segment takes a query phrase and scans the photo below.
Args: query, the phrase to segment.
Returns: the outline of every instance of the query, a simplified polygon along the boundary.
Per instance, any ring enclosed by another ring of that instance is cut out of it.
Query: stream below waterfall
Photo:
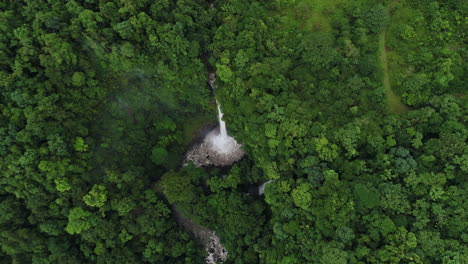
[[[198,140],[187,152],[185,161],[182,166],[187,166],[189,162],[193,162],[196,167],[209,166],[215,166],[219,167],[230,166],[241,159],[245,154],[242,149],[242,145],[237,142],[234,138],[228,134],[226,123],[223,119],[223,113],[219,102],[215,100],[217,106],[218,118],[218,126],[203,134],[203,138]],[[222,263],[226,260],[228,252],[221,243],[221,239],[211,230],[203,226],[197,224],[187,217],[178,209],[176,204],[173,204],[172,207],[177,223],[189,232],[199,241],[204,245],[207,253],[206,262],[208,264]],[[263,195],[266,185],[272,182],[271,180],[258,185],[246,185],[246,195]],[[216,79],[213,72],[210,76],[208,83],[214,91],[216,87],[214,83]]]
[[[206,259],[206,264],[213,264],[220,263],[224,262],[227,258],[228,253],[220,241],[220,237],[216,236],[215,232],[203,226],[197,224],[187,217],[178,209],[176,204],[172,204],[172,209],[176,222],[181,226],[192,234],[199,242],[205,246],[205,250],[207,254]]]

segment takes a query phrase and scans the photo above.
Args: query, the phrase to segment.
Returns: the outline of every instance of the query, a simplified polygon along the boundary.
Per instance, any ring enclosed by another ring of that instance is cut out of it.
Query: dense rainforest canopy
[[[226,263],[330,264],[359,263],[423,263],[468,264],[468,154],[467,63],[468,1],[462,0],[186,0],[5,0],[0,1],[0,263],[29,264],[66,263],[205,263],[205,248],[175,220],[173,203],[189,219],[216,232],[229,253]],[[215,96],[221,105],[229,132],[243,146],[246,156],[231,167],[196,168],[192,163],[183,168],[184,155],[199,129],[216,123]],[[248,188],[268,181],[263,196],[250,194]],[[214,93],[207,84],[208,74],[215,71],[217,87]]]

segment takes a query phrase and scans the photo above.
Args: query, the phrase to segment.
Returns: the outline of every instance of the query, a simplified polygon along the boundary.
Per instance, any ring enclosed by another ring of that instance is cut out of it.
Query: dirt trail
[[[409,107],[401,103],[400,99],[393,91],[391,87],[389,72],[388,61],[386,47],[386,33],[387,29],[384,29],[380,35],[379,46],[380,52],[380,56],[381,64],[383,72],[383,83],[386,93],[387,101],[392,112],[397,113],[403,113],[409,110]],[[387,13],[391,13],[389,12],[398,1],[399,0],[394,0],[387,8]]]

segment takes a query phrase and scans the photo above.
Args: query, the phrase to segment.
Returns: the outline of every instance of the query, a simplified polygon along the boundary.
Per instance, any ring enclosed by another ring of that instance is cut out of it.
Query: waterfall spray
[[[232,137],[228,135],[225,121],[223,119],[223,114],[219,102],[216,100],[218,115],[219,128],[215,129],[206,135],[202,143],[196,146],[187,153],[187,161],[192,160],[196,166],[216,165],[214,166],[225,166],[230,165],[243,157],[244,153],[239,143]],[[213,89],[217,88],[214,84],[215,80],[215,75],[210,74],[209,84]]]

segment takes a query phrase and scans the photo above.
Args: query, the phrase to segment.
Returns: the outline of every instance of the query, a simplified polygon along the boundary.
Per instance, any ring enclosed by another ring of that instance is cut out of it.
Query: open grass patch
[[[389,32],[394,32],[390,30],[392,30],[398,22],[394,21],[395,17],[392,17],[388,28],[381,32],[379,42],[379,48],[382,71],[383,71],[383,85],[385,89],[386,93],[386,98],[391,111],[395,113],[402,113],[406,112],[409,108],[401,102],[400,97],[394,92],[393,87],[397,80],[399,80],[403,71],[405,71],[400,64],[401,59],[397,55],[393,57],[392,48],[388,47],[387,43],[387,39],[389,36]],[[388,9],[391,9],[396,2],[393,2]],[[391,12],[393,10],[387,10],[387,12]],[[407,12],[411,11],[408,8]],[[401,15],[400,13],[397,14]]]
[[[302,29],[313,31],[331,31],[332,29],[331,21],[333,21],[333,18],[342,15],[342,8],[343,0],[301,0],[299,1],[292,1],[291,5],[285,10],[282,21],[292,27],[298,27]]]
[[[412,75],[415,71],[414,65],[408,63],[408,59],[419,54],[419,56],[423,56],[419,43],[425,42],[428,35],[427,30],[422,26],[418,26],[417,21],[423,16],[418,11],[410,7],[398,5],[392,12],[390,23],[386,35],[386,49],[389,64],[388,65],[390,76],[390,81],[394,87],[395,92],[399,92],[402,80]]]

